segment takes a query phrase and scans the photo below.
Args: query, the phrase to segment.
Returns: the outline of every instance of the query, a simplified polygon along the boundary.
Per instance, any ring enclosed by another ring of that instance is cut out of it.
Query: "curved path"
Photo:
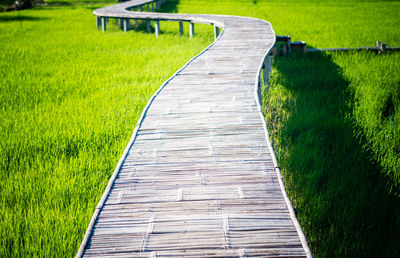
[[[99,17],[98,22],[106,21],[105,17],[123,18],[122,22],[126,25],[126,19],[161,20],[212,24],[224,29],[216,41],[195,57],[163,84],[153,96],[144,110],[130,141],[93,216],[77,256],[101,256],[178,257],[182,256],[201,257],[233,257],[256,256],[312,257],[308,246],[286,194],[269,139],[259,101],[260,73],[264,63],[268,66],[271,59],[269,55],[275,42],[275,34],[270,24],[262,20],[243,17],[211,15],[197,15],[133,12],[127,10],[153,1],[134,0],[129,2],[95,10],[94,14]],[[268,77],[268,68],[266,68],[263,76]]]

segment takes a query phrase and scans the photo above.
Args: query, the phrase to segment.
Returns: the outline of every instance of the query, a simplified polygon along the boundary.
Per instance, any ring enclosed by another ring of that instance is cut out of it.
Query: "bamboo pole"
[[[102,26],[101,17],[97,16],[96,17],[96,25],[98,30],[100,30],[101,26]]]
[[[194,23],[190,22],[189,25],[189,34],[190,38],[194,37]]]
[[[181,20],[179,23],[179,28],[180,36],[183,36],[184,34],[184,28],[183,23]]]
[[[214,39],[216,40],[218,38],[220,31],[219,32],[219,27],[215,25],[214,26]]]
[[[155,34],[156,38],[158,38],[160,31],[160,29],[159,20],[156,20],[155,23]]]
[[[101,17],[102,31],[105,32],[106,30],[106,22],[107,18],[105,17]]]

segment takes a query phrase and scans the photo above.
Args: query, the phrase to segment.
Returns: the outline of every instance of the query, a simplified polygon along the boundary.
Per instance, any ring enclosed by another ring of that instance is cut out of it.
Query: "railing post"
[[[101,17],[97,16],[96,17],[96,25],[98,30],[100,30],[101,26]]]
[[[266,85],[267,85],[267,87],[266,91],[268,91],[269,87],[269,76],[271,72],[272,64],[272,57],[270,54],[265,58],[264,62],[263,75],[263,84]]]
[[[151,24],[151,20],[148,20],[147,23],[147,32],[151,33],[151,26],[152,28]]]
[[[147,12],[150,12],[150,4],[147,4]]]
[[[155,23],[155,34],[156,38],[158,38],[160,31],[159,20],[156,20]]]
[[[381,53],[385,53],[386,51],[386,44],[381,42],[382,41],[378,41],[376,42],[378,49],[378,51]]]
[[[302,46],[302,50],[303,54],[305,54],[307,50],[305,41],[304,44]]]
[[[181,20],[179,23],[179,28],[180,36],[183,36],[184,34],[184,28],[183,23]]]
[[[123,22],[124,24],[123,20],[125,19],[121,18],[119,20],[120,29],[123,30],[124,29],[124,25]],[[118,21],[117,22],[118,24]]]
[[[129,23],[130,25],[129,19],[123,19],[123,28],[124,32],[127,32],[129,29]]]
[[[285,56],[286,56],[288,52],[288,48],[286,44],[284,45],[282,45],[282,55]]]
[[[107,18],[105,17],[101,17],[102,30],[103,32],[106,31],[106,22]]]
[[[154,12],[155,10],[154,2],[151,2],[151,11]]]
[[[216,40],[219,35],[219,26],[218,28],[215,24],[214,27],[214,39]]]
[[[190,22],[189,25],[189,35],[191,39],[194,35],[194,23]]]
[[[143,12],[143,6],[140,6],[139,8],[140,12]]]

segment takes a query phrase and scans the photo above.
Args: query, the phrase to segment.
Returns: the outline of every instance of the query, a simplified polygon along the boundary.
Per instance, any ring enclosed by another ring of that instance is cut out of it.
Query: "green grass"
[[[367,54],[361,53],[350,55],[334,55],[335,62],[341,67],[343,67],[343,77],[349,82],[348,86],[354,100],[352,108],[352,114],[354,122],[356,126],[357,136],[363,144],[363,148],[373,154],[374,160],[378,161],[382,168],[382,172],[391,178],[391,182],[388,186],[394,194],[400,197],[400,75],[399,71],[400,67],[400,54],[397,52],[396,54],[384,55]]]
[[[52,4],[73,5],[69,7],[46,7],[0,14],[0,163],[0,256],[74,256],[96,205],[149,97],[162,83],[188,60],[212,41],[212,27],[196,24],[196,39],[179,38],[177,23],[161,23],[162,35],[158,40],[142,31],[123,33],[110,24],[106,33],[97,32],[92,11],[98,6],[88,1],[48,1]],[[379,55],[368,53],[317,54],[276,59],[270,91],[265,99],[269,129],[290,196],[300,221],[316,257],[346,256],[399,256],[400,226],[400,207],[397,188],[399,144],[399,54]],[[400,46],[400,1],[305,1],[217,0],[172,0],[165,10],[184,13],[216,13],[258,17],[270,21],[278,35],[291,35],[293,40],[304,40],[312,47],[342,47],[373,46],[377,39],[394,46]]]
[[[152,93],[170,76],[185,63],[212,41],[212,27],[204,36],[189,40],[178,36],[177,24],[160,24],[165,33],[156,40],[153,34],[131,31],[125,34],[110,24],[106,34],[96,30],[92,7],[66,7],[62,8],[43,8],[21,11],[20,16],[15,12],[0,14],[0,118],[0,257],[53,256],[71,257],[75,255],[95,207],[136,125],[137,120]]]
[[[368,137],[358,125],[358,114],[353,112],[355,107],[359,107],[354,90],[359,90],[358,85],[363,73],[357,72],[358,68],[372,75],[376,67],[368,65],[375,61],[385,72],[381,75],[387,85],[395,82],[388,78],[392,71],[400,69],[400,54],[383,56],[365,53],[358,54],[339,54],[335,55],[311,54],[304,57],[294,56],[276,60],[270,89],[265,99],[266,120],[268,124],[269,132],[272,137],[279,164],[284,176],[288,193],[295,208],[303,229],[309,239],[312,250],[317,257],[398,257],[400,250],[398,244],[400,240],[400,199],[391,191],[392,179],[385,176],[385,170],[374,157],[372,149],[366,147]],[[341,68],[332,60],[347,62]],[[373,85],[380,88],[382,81],[376,80]],[[356,77],[349,80],[349,73]]]
[[[184,13],[208,13],[225,14],[256,17],[269,21],[272,25],[277,35],[290,35],[293,41],[302,40],[315,47],[347,47],[374,46],[377,40],[381,40],[389,45],[400,46],[400,1],[388,1],[380,0],[376,1],[338,0],[288,0],[284,1],[276,0],[218,0],[212,1],[212,5],[208,0],[180,0],[178,7],[179,12]]]

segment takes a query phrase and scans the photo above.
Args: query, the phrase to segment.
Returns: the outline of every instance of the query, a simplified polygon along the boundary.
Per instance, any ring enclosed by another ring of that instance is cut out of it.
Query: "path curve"
[[[78,252],[76,256],[125,256],[154,257],[158,256],[225,257],[264,256],[311,257],[311,253],[286,193],[278,165],[268,135],[260,103],[260,74],[264,66],[264,77],[268,77],[268,67],[271,61],[270,54],[275,42],[275,34],[270,23],[254,18],[218,15],[177,14],[127,11],[132,8],[158,1],[146,0],[135,0],[94,10],[96,17],[186,22],[211,24],[224,29],[214,42],[186,64],[164,83],[149,101],[94,213]]]

